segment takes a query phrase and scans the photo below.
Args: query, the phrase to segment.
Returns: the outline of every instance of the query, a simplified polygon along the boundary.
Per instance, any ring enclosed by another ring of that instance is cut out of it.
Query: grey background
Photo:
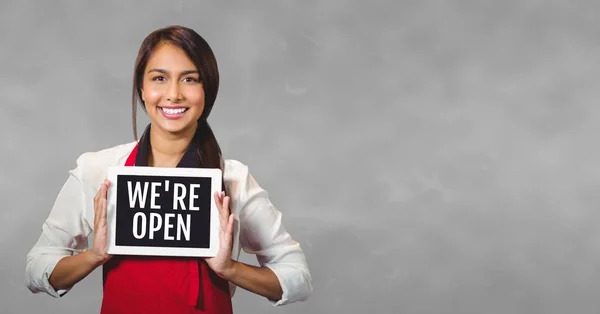
[[[223,83],[210,121],[228,158],[244,161],[284,215],[284,224],[304,248],[314,280],[315,293],[308,301],[274,309],[262,298],[239,289],[233,301],[236,313],[597,313],[600,305],[598,206],[599,202],[600,151],[596,140],[599,130],[599,2],[578,0],[562,1],[435,1],[431,0],[391,1],[46,1],[4,0],[0,6],[0,104],[2,223],[0,230],[0,304],[2,313],[95,313],[99,310],[101,287],[99,270],[80,283],[62,300],[30,293],[24,286],[25,255],[41,232],[41,225],[78,154],[132,141],[129,103],[133,62],[142,39],[153,29],[176,23],[194,28],[215,48]],[[245,262],[256,263],[252,256],[242,255]],[[140,129],[149,121],[141,116]]]

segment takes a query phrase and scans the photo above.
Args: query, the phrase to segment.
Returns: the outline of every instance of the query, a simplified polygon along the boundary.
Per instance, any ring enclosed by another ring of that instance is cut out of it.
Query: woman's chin
[[[161,130],[167,133],[174,134],[183,134],[188,133],[185,131],[192,130],[196,125],[196,121],[180,121],[182,120],[174,121],[153,121],[152,125],[157,127]]]

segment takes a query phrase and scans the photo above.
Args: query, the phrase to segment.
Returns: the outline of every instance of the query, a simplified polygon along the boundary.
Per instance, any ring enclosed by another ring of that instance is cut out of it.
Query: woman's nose
[[[177,82],[172,82],[174,83],[169,84],[169,87],[167,91],[166,97],[168,101],[175,102],[181,100],[181,93],[179,85]]]

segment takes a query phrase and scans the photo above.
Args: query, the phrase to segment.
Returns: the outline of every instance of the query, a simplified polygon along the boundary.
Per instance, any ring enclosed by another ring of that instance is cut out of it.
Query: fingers
[[[220,191],[222,192],[215,192],[214,196],[216,204],[219,210],[220,211],[229,209],[229,197],[227,196],[225,196],[224,192]]]
[[[107,202],[106,198],[101,198],[99,202],[99,211],[98,209],[99,214],[98,221],[99,226],[104,226],[106,223],[106,215],[107,217],[106,211],[107,205],[106,207],[106,202]]]
[[[234,225],[235,219],[235,214],[230,214],[225,224],[222,224],[221,232],[219,236],[221,241],[220,245],[221,249],[225,249],[230,251],[232,250],[233,234]]]
[[[222,206],[225,217],[227,217],[230,213],[229,202],[230,204],[230,198],[229,196],[225,196],[223,199],[223,201]]]
[[[101,187],[98,193],[99,199],[100,200],[106,200],[107,196],[107,192],[110,184],[110,181],[106,180],[101,184]]]
[[[228,223],[228,217],[230,214],[229,206],[230,202],[230,197],[224,195],[226,194],[222,191],[218,192],[215,192],[215,199],[219,212],[219,219],[220,223],[221,231],[226,231]]]
[[[109,257],[106,253],[106,245],[107,211],[107,198],[108,190],[111,184],[110,180],[104,180],[101,185],[97,193],[94,198],[94,228],[95,232],[94,241],[94,246],[93,251],[95,255],[99,257],[104,261]]]
[[[100,188],[94,198],[94,202],[96,202],[100,200],[102,198],[106,198],[107,191],[110,185],[110,181],[106,180],[101,184]]]
[[[225,196],[225,193],[222,191],[218,191],[214,193],[214,195],[215,199],[218,205],[222,202]]]
[[[96,222],[100,213],[99,208],[99,204],[100,196],[103,185],[101,185],[101,187],[94,198],[94,221]]]
[[[105,179],[101,185],[99,190],[94,198],[94,216],[95,221],[99,221],[101,219],[106,217],[106,207],[107,191],[110,186],[111,182]]]
[[[228,235],[228,239],[230,238],[229,235],[230,237],[233,233],[233,227],[235,219],[235,215],[234,214],[230,214],[229,216],[229,220],[227,226],[226,234]]]
[[[106,198],[107,192],[110,187],[111,183],[109,180],[105,179],[102,185],[102,187],[104,188],[103,192],[105,194],[101,197]]]
[[[101,185],[99,190],[94,198],[94,201],[96,201],[103,197],[105,198],[107,189],[109,188],[111,183],[109,180],[105,179]]]

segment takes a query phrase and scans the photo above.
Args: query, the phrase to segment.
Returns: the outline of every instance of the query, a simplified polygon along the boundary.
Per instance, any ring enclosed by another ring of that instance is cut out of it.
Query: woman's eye
[[[188,77],[183,79],[185,80],[183,81],[190,82],[197,82],[198,80],[192,77]]]
[[[156,77],[155,77],[151,80],[156,81],[162,81],[167,80],[162,76],[158,76]]]

